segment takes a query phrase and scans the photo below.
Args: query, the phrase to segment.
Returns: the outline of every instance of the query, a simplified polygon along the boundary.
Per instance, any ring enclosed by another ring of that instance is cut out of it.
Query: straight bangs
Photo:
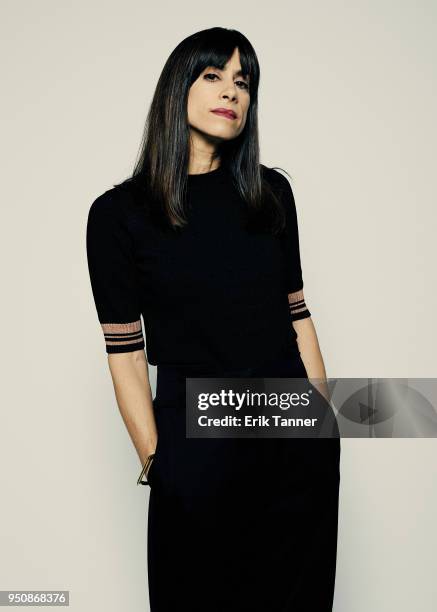
[[[234,30],[224,30],[221,28],[213,28],[208,31],[208,36],[199,37],[199,44],[192,56],[192,68],[189,80],[189,87],[196,80],[205,68],[210,67],[214,67],[223,70],[231,57],[236,47],[238,47],[241,67],[243,77],[248,79],[249,83],[249,90],[252,105],[253,99],[257,97],[260,73],[258,61],[256,55],[252,46],[242,34]]]

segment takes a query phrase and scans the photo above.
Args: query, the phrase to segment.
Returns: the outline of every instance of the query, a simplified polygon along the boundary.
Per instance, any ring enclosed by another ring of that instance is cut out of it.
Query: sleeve
[[[132,240],[127,230],[123,225],[119,209],[114,195],[111,189],[100,196],[92,203],[88,215],[86,233],[86,248],[89,273],[93,295],[98,317],[104,336],[107,354],[139,351],[145,347],[141,321],[141,313]]]
[[[296,208],[293,192],[290,184],[287,178],[277,171],[273,170],[276,179],[278,183],[278,188],[280,192],[280,198],[284,206],[286,217],[286,226],[285,231],[282,237],[283,250],[285,261],[285,287],[288,297],[290,312],[292,320],[298,320],[312,316],[305,303],[303,288],[303,282],[300,253],[298,224]]]

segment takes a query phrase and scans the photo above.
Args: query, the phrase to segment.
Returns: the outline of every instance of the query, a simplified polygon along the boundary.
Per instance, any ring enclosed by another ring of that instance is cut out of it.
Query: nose
[[[229,93],[224,93],[223,96],[226,99],[230,99],[232,101],[236,101],[237,99],[237,95],[234,90],[234,92],[227,94]]]
[[[224,96],[222,97],[228,98],[233,101],[238,99],[238,90],[234,82],[232,81],[224,90],[222,95]]]

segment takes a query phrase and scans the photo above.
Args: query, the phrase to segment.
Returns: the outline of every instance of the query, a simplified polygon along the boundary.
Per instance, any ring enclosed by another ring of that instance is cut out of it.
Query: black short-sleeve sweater
[[[109,189],[94,200],[88,214],[86,237],[88,266],[97,315],[103,331],[107,353],[120,353],[145,349],[150,364],[210,364],[226,368],[255,366],[284,352],[297,350],[296,334],[291,321],[311,316],[304,302],[296,207],[289,180],[277,170],[261,165],[263,175],[278,193],[286,211],[286,232],[280,236],[265,233],[247,232],[243,223],[246,205],[233,185],[228,171],[224,166],[204,174],[188,175],[188,225],[178,232],[166,231],[153,222],[132,184],[122,184]]]

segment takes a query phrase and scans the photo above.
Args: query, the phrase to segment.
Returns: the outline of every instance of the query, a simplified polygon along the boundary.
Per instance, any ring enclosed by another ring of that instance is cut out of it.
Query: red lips
[[[216,108],[211,111],[217,114],[223,115],[231,119],[235,119],[237,116],[235,112],[229,109],[223,108]]]

